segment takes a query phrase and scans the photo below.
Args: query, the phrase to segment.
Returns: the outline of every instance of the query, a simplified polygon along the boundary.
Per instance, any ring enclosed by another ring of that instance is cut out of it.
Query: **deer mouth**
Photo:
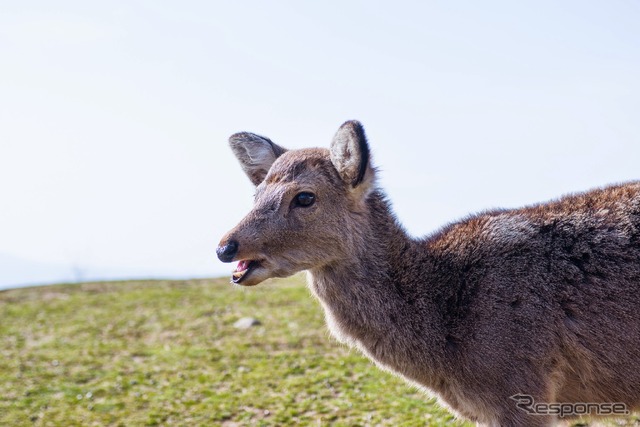
[[[260,265],[260,262],[256,260],[241,260],[232,274],[232,282],[235,284],[240,284],[247,276],[251,274],[252,271]]]

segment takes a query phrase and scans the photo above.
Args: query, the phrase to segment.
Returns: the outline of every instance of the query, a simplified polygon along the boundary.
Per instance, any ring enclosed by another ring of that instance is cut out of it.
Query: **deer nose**
[[[223,262],[231,262],[236,255],[237,254],[239,245],[237,241],[231,239],[227,244],[223,246],[219,246],[216,251],[218,258]]]

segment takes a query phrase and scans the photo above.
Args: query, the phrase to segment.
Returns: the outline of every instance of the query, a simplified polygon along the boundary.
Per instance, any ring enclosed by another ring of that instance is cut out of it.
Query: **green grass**
[[[319,305],[314,301],[299,276],[288,280],[272,281],[256,288],[244,289],[229,285],[226,280],[112,282],[19,289],[0,292],[0,426],[146,426],[165,425],[262,426],[303,425],[372,426],[468,425],[456,421],[433,401],[393,376],[377,369],[361,355],[338,344],[328,336]],[[244,316],[257,317],[263,324],[246,330],[235,329],[232,323]]]

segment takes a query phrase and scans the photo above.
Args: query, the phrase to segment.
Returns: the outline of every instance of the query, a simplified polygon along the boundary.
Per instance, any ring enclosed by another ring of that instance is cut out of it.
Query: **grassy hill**
[[[0,291],[0,426],[99,426],[192,425],[249,426],[291,425],[381,426],[461,425],[435,403],[391,375],[380,371],[359,354],[336,343],[328,336],[319,306],[308,293],[301,276],[288,280],[272,281],[256,288],[244,289],[228,285],[227,279],[187,281],[149,281],[93,283]],[[236,329],[232,324],[246,315],[260,319],[261,325],[246,329]]]

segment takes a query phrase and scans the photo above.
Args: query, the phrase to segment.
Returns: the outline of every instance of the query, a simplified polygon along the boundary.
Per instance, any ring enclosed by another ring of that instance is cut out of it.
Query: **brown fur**
[[[382,191],[377,188],[362,127],[356,122],[344,123],[329,149],[308,149],[279,152],[257,188],[255,207],[221,242],[221,248],[234,239],[239,245],[234,260],[260,260],[260,266],[249,273],[243,284],[254,285],[270,277],[284,277],[308,269],[310,288],[322,304],[330,330],[340,340],[356,347],[379,365],[432,392],[458,414],[484,425],[551,425],[556,420],[549,416],[532,416],[517,408],[511,396],[521,393],[533,396],[536,402],[624,402],[630,409],[640,406],[640,183],[632,183],[604,188],[521,209],[486,212],[449,225],[434,235],[420,239],[411,238],[397,221]],[[316,194],[316,202],[310,207],[295,206],[295,195],[305,191]],[[252,180],[256,176],[245,162],[243,166]]]

